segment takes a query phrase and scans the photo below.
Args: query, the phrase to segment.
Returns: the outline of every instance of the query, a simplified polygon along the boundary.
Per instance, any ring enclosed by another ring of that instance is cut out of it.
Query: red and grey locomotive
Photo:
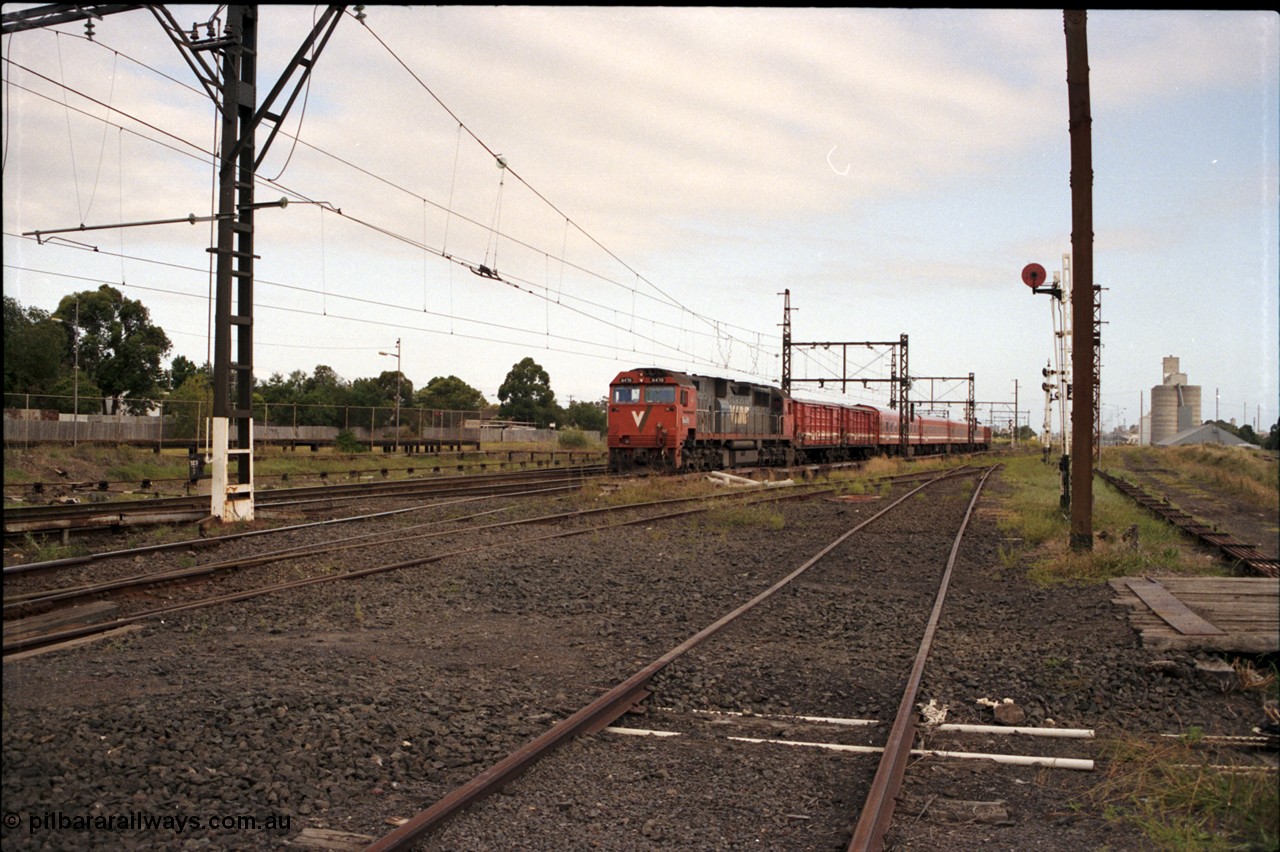
[[[698,376],[657,368],[638,368],[620,372],[611,384],[608,411],[608,445],[611,470],[698,470],[740,466],[842,461],[902,451],[900,412],[863,405],[841,405],[797,400],[776,387],[715,377]],[[941,452],[986,448],[990,443],[990,428],[938,418],[912,417],[907,440],[913,452]]]

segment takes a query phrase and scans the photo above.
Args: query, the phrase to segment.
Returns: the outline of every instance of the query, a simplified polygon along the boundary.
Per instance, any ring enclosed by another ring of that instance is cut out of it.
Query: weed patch
[[[1280,841],[1280,791],[1274,771],[1235,771],[1204,764],[1199,734],[1193,728],[1189,735],[1155,744],[1135,737],[1099,742],[1109,769],[1106,779],[1086,795],[1081,802],[1112,818],[1136,825],[1157,848],[1175,850],[1275,849]]]
[[[1094,544],[1090,551],[1075,552],[1069,546],[1069,518],[1060,506],[1061,483],[1056,466],[1046,465],[1037,457],[1028,455],[1009,459],[1002,471],[1000,480],[1012,488],[997,524],[1010,545],[1001,549],[1001,562],[1008,567],[1019,561],[1030,562],[1029,578],[1043,585],[1104,582],[1115,577],[1139,575],[1155,571],[1169,573],[1224,574],[1226,569],[1213,564],[1207,568],[1204,559],[1190,551],[1190,541],[1177,530],[1150,514],[1124,495],[1097,481],[1094,490],[1093,516]]]
[[[785,522],[783,515],[772,506],[761,504],[747,505],[721,506],[708,511],[705,516],[705,523],[708,528],[726,530],[758,527],[777,531],[783,529]]]

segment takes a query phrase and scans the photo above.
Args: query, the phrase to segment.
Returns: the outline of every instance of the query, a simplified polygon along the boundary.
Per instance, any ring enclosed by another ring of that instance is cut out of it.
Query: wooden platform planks
[[[1113,601],[1130,608],[1129,621],[1147,647],[1162,649],[1203,650],[1256,654],[1277,652],[1280,648],[1280,578],[1161,577],[1157,578],[1117,578],[1109,583],[1118,595]]]

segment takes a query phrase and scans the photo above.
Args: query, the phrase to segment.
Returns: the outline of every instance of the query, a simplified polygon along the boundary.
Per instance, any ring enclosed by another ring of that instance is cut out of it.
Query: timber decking
[[[1130,607],[1129,622],[1140,634],[1145,646],[1157,649],[1204,650],[1253,654],[1276,653],[1280,648],[1280,578],[1193,577],[1161,577],[1157,578],[1118,578],[1109,582],[1118,595],[1113,602]]]

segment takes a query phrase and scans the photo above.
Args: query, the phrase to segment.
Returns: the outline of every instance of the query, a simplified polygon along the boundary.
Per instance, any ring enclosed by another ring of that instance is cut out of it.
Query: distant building
[[[1234,446],[1253,447],[1253,445],[1241,439],[1222,428],[1212,423],[1208,423],[1182,431],[1159,442],[1159,446],[1177,446],[1211,444]]]
[[[1180,372],[1179,358],[1167,355],[1163,360],[1163,383],[1151,388],[1150,443],[1156,445],[1163,444],[1166,439],[1201,425],[1201,387],[1188,385],[1186,373]]]

